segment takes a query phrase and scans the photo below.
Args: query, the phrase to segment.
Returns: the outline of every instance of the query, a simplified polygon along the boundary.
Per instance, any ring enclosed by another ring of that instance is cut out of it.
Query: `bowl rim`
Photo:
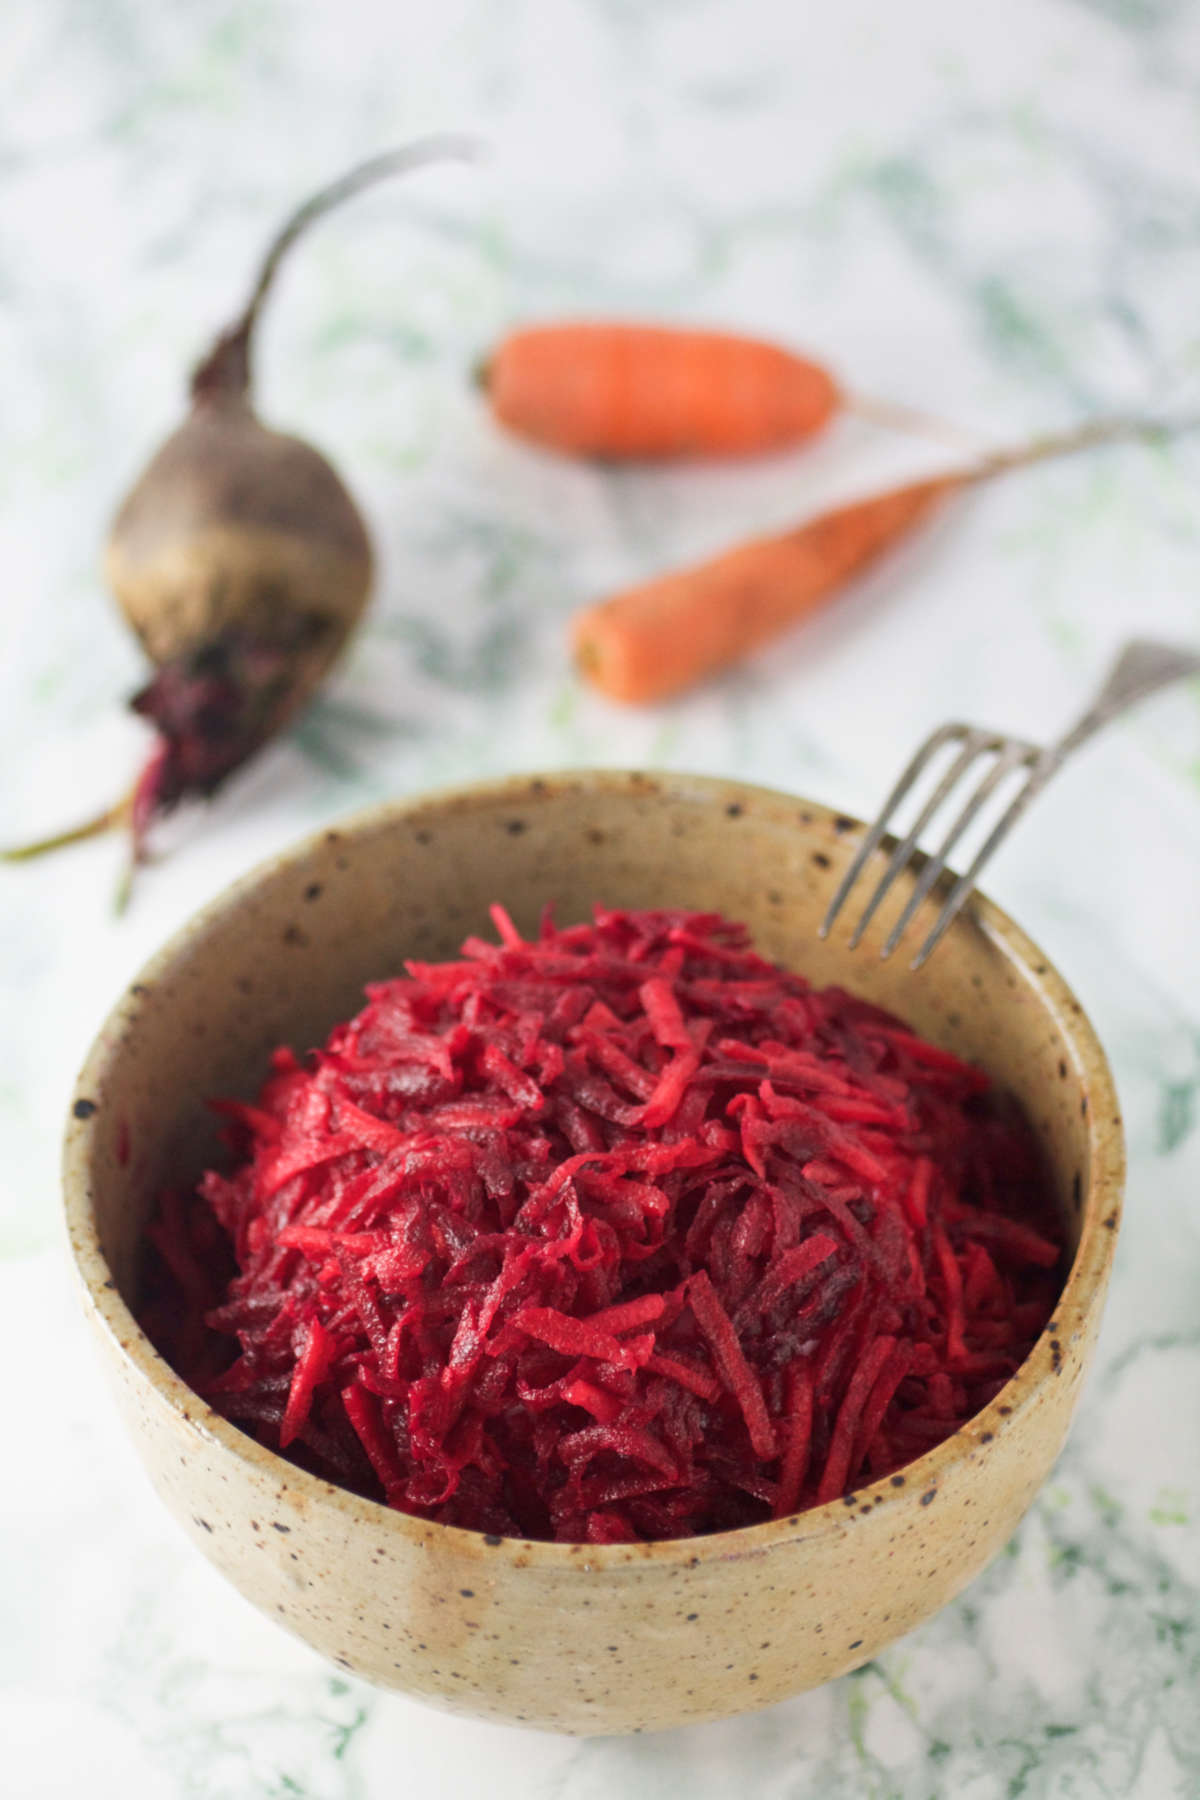
[[[273,1483],[305,1506],[332,1511],[425,1548],[435,1542],[459,1557],[559,1572],[613,1572],[650,1562],[691,1567],[765,1555],[780,1544],[815,1540],[844,1530],[859,1508],[889,1515],[936,1488],[945,1474],[1011,1428],[1022,1408],[1058,1370],[1063,1337],[1069,1339],[1105,1294],[1120,1223],[1125,1166],[1123,1130],[1115,1088],[1105,1053],[1080,1002],[1046,955],[1000,907],[977,891],[951,930],[980,930],[1020,973],[1060,1032],[1085,1087],[1089,1180],[1082,1202],[1080,1239],[1053,1316],[1018,1370],[989,1404],[949,1437],[902,1468],[903,1484],[887,1476],[864,1483],[855,1493],[782,1518],[701,1536],[607,1545],[571,1544],[490,1534],[412,1516],[311,1474],[242,1432],[189,1387],[155,1348],[120,1293],[100,1243],[91,1197],[90,1160],[102,1115],[92,1096],[104,1093],[107,1071],[137,1023],[144,997],[183,952],[275,876],[302,863],[330,841],[369,835],[447,808],[535,803],[564,790],[687,797],[760,808],[785,806],[804,832],[823,823],[841,833],[868,829],[853,815],[785,790],[692,772],[581,768],[527,773],[446,786],[355,810],[261,861],[190,916],[129,981],[99,1029],[72,1090],[63,1145],[62,1178],[67,1239],[85,1303],[116,1354],[181,1425],[242,1466],[247,1475]]]

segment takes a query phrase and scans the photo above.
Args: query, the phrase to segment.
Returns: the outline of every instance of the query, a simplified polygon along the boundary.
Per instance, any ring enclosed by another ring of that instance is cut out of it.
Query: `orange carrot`
[[[847,394],[821,365],[769,342],[727,332],[636,324],[575,321],[525,328],[507,336],[479,371],[496,417],[514,432],[562,452],[611,460],[725,456],[758,453],[793,445],[822,430],[840,407],[889,428],[939,437],[964,447],[963,432],[907,406]]]
[[[610,697],[627,702],[651,702],[668,697],[737,660],[808,613],[925,516],[958,482],[950,475],[887,491],[820,516],[793,531],[751,541],[703,565],[655,579],[589,608],[576,621],[572,638],[579,669]]]
[[[825,427],[842,399],[835,381],[821,366],[770,343],[728,333],[636,324],[569,322],[520,330],[504,339],[488,361],[482,377],[498,420],[517,433],[565,452],[612,459],[734,455],[765,451],[798,442]]]
[[[666,699],[736,661],[792,623],[803,619],[892,547],[950,496],[997,474],[1113,440],[1163,436],[1167,428],[1145,419],[1102,420],[989,456],[969,466],[843,505],[783,534],[755,540],[699,566],[652,580],[584,609],[573,625],[573,649],[579,669],[609,697],[634,704]],[[1192,428],[1187,420],[1169,430]]]

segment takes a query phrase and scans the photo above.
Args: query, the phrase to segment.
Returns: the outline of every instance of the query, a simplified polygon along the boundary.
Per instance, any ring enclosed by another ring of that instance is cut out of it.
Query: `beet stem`
[[[480,152],[479,141],[462,134],[436,134],[367,159],[309,197],[288,217],[267,248],[248,302],[237,320],[219,335],[213,347],[193,373],[191,387],[193,400],[213,394],[245,395],[250,383],[250,341],[260,312],[279,267],[291,247],[311,224],[361,191],[389,177],[441,160],[473,160]]]

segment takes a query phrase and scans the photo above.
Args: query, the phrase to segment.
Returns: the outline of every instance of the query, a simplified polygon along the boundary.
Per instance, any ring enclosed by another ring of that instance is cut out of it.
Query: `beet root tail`
[[[35,860],[42,856],[104,834],[124,824],[129,810],[131,795],[89,819],[74,826],[30,842],[0,849],[0,862],[15,863]]]

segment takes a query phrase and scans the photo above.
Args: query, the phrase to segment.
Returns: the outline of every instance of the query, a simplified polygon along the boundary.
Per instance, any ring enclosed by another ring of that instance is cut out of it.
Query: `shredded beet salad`
[[[995,1395],[1034,1344],[1057,1295],[1060,1246],[1039,1156],[1027,1124],[980,1071],[916,1036],[894,1017],[836,988],[819,991],[754,954],[744,929],[710,913],[595,910],[594,923],[557,930],[548,915],[531,943],[494,907],[499,945],[468,938],[458,962],[407,965],[407,974],[368,988],[366,1007],[303,1061],[281,1048],[255,1105],[221,1101],[235,1167],[203,1176],[196,1194],[164,1194],[154,1225],[145,1324],[183,1376],[232,1422],[315,1472],[412,1514],[489,1533],[593,1544],[687,1536],[788,1516],[897,1469],[950,1434]]]

